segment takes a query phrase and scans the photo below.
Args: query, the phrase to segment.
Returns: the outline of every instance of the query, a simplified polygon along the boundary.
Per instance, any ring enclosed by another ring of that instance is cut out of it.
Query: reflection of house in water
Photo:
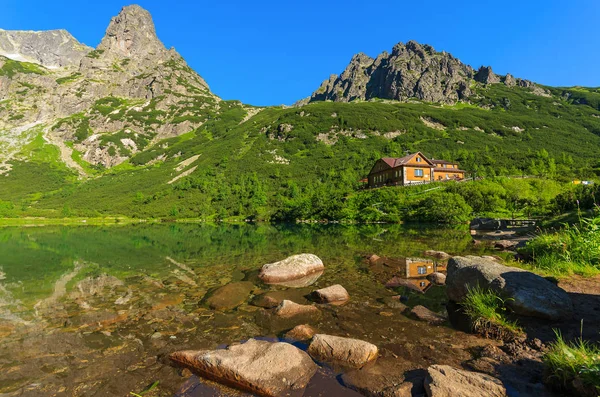
[[[423,292],[425,292],[433,285],[426,277],[436,271],[436,265],[432,260],[419,258],[404,258],[404,271],[401,270],[399,275],[407,278],[409,282]]]
[[[370,263],[370,272],[384,283],[389,282],[393,278],[395,282],[399,282],[398,278],[404,280],[404,285],[408,287],[406,284],[411,284],[409,288],[425,292],[433,285],[426,277],[431,274],[437,271],[445,272],[446,268],[445,264],[440,263],[439,265],[432,260],[419,258],[380,258],[376,261]]]

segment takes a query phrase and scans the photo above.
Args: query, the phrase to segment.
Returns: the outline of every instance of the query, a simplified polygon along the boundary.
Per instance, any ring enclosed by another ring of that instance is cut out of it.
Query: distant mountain
[[[411,40],[407,44],[399,43],[394,46],[391,54],[384,52],[374,59],[362,53],[355,55],[341,75],[331,75],[329,79],[324,81],[307,101],[311,102],[329,100],[339,102],[349,102],[355,100],[368,100],[376,98],[403,101],[414,99],[430,102],[443,103],[455,103],[460,100],[467,101],[473,94],[473,83],[489,84],[502,83],[510,87],[517,86],[529,88],[535,94],[548,95],[547,91],[527,80],[515,79],[512,75],[500,76],[495,74],[490,67],[482,67],[477,71],[446,52],[437,52],[429,45],[423,45]]]
[[[64,30],[56,30],[36,32],[32,31],[8,31],[0,29],[0,55],[16,61],[35,63],[50,69],[72,66],[78,66],[81,59],[93,49],[79,42],[68,32]]]

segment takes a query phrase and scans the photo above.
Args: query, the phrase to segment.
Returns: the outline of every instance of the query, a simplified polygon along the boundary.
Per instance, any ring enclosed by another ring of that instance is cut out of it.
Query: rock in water
[[[321,303],[332,303],[336,304],[343,303],[349,300],[350,297],[346,289],[342,285],[337,284],[326,288],[320,289],[315,291],[311,294],[312,298]]]
[[[411,313],[418,319],[427,322],[434,325],[441,324],[447,320],[438,314],[423,306],[419,305],[412,308]]]
[[[308,353],[317,360],[348,367],[359,368],[372,361],[378,357],[378,347],[368,342],[356,339],[347,338],[322,334],[318,334],[314,336],[308,349]]]
[[[280,304],[275,310],[275,314],[280,317],[285,318],[289,318],[301,315],[317,315],[321,313],[318,308],[314,306],[310,305],[301,305],[294,302],[287,300],[283,300]]]
[[[572,315],[573,306],[569,295],[563,290],[549,281],[533,273],[517,268],[505,266],[493,260],[472,256],[451,258],[448,265],[448,273],[446,281],[448,299],[459,303],[463,301],[469,288],[479,287],[492,290],[499,294],[516,314],[553,320],[568,318]]]
[[[314,283],[320,276],[324,270],[324,266],[322,260],[313,254],[301,254],[292,256],[278,262],[264,265],[259,273],[259,277],[264,283],[282,285],[292,287],[303,287]]]
[[[438,272],[435,272],[427,276],[427,280],[428,280],[434,284],[440,286],[445,285],[446,281],[446,275],[442,273]]]
[[[170,358],[176,365],[188,368],[197,374],[220,383],[238,388],[259,395],[276,397],[289,395],[292,391],[304,389],[318,368],[306,353],[290,344],[281,342],[275,343],[251,339],[245,343],[230,346],[226,349],[210,351],[182,351],[171,354]]]
[[[307,324],[303,324],[295,327],[289,331],[284,335],[284,338],[289,340],[296,341],[306,341],[311,339],[316,334],[316,330],[311,326]]]
[[[505,388],[500,380],[491,376],[479,373],[461,370],[445,365],[434,365],[428,368],[428,374],[425,380],[425,389],[428,397],[497,397],[506,397],[507,393]]]
[[[255,287],[251,282],[234,282],[221,287],[217,289],[206,298],[206,302],[211,309],[220,310],[230,310],[240,305],[244,302]]]

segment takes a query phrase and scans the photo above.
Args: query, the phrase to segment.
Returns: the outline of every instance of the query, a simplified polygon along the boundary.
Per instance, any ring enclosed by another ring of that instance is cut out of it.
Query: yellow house
[[[458,163],[441,160],[430,160],[421,153],[417,152],[400,158],[382,158],[375,163],[368,175],[368,186],[372,188],[389,185],[407,185],[429,183],[438,180],[459,180],[464,179],[465,171],[459,169]]]

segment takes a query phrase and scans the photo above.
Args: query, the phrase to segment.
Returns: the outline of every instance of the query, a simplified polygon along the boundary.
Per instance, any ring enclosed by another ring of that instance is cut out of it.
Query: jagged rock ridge
[[[92,164],[99,164],[110,167],[120,163],[154,142],[194,130],[219,111],[220,98],[213,94],[204,80],[192,70],[174,49],[166,49],[156,35],[153,21],[149,12],[137,5],[124,7],[111,21],[101,42],[94,51],[86,50],[75,66],[53,70],[13,61],[0,56],[0,131],[18,131],[25,126],[40,124],[45,126],[44,136],[50,142],[60,147],[71,141],[72,147],[82,153],[82,158]],[[68,57],[59,61],[60,65],[73,64],[75,60]],[[57,53],[49,43],[49,53]],[[65,146],[67,157],[70,149]]]
[[[14,60],[35,63],[51,69],[72,66],[78,66],[82,58],[93,49],[85,45],[76,40],[70,33],[65,30],[56,30],[36,32],[37,31],[9,31],[0,29],[0,55]]]
[[[496,75],[490,67],[482,67],[477,71],[446,52],[437,52],[429,45],[423,45],[410,40],[407,44],[400,43],[394,46],[391,54],[384,52],[374,59],[361,53],[354,56],[345,70],[341,75],[333,75],[322,83],[319,89],[313,93],[309,102],[328,100],[340,102],[349,102],[357,99],[366,100],[377,98],[404,101],[413,98],[429,102],[446,103],[454,103],[460,100],[466,100],[472,94],[471,86],[474,81],[484,84],[504,83],[511,86],[516,85],[533,88],[537,86],[527,80],[515,79],[511,75],[503,76]],[[544,93],[541,88],[534,93]]]

